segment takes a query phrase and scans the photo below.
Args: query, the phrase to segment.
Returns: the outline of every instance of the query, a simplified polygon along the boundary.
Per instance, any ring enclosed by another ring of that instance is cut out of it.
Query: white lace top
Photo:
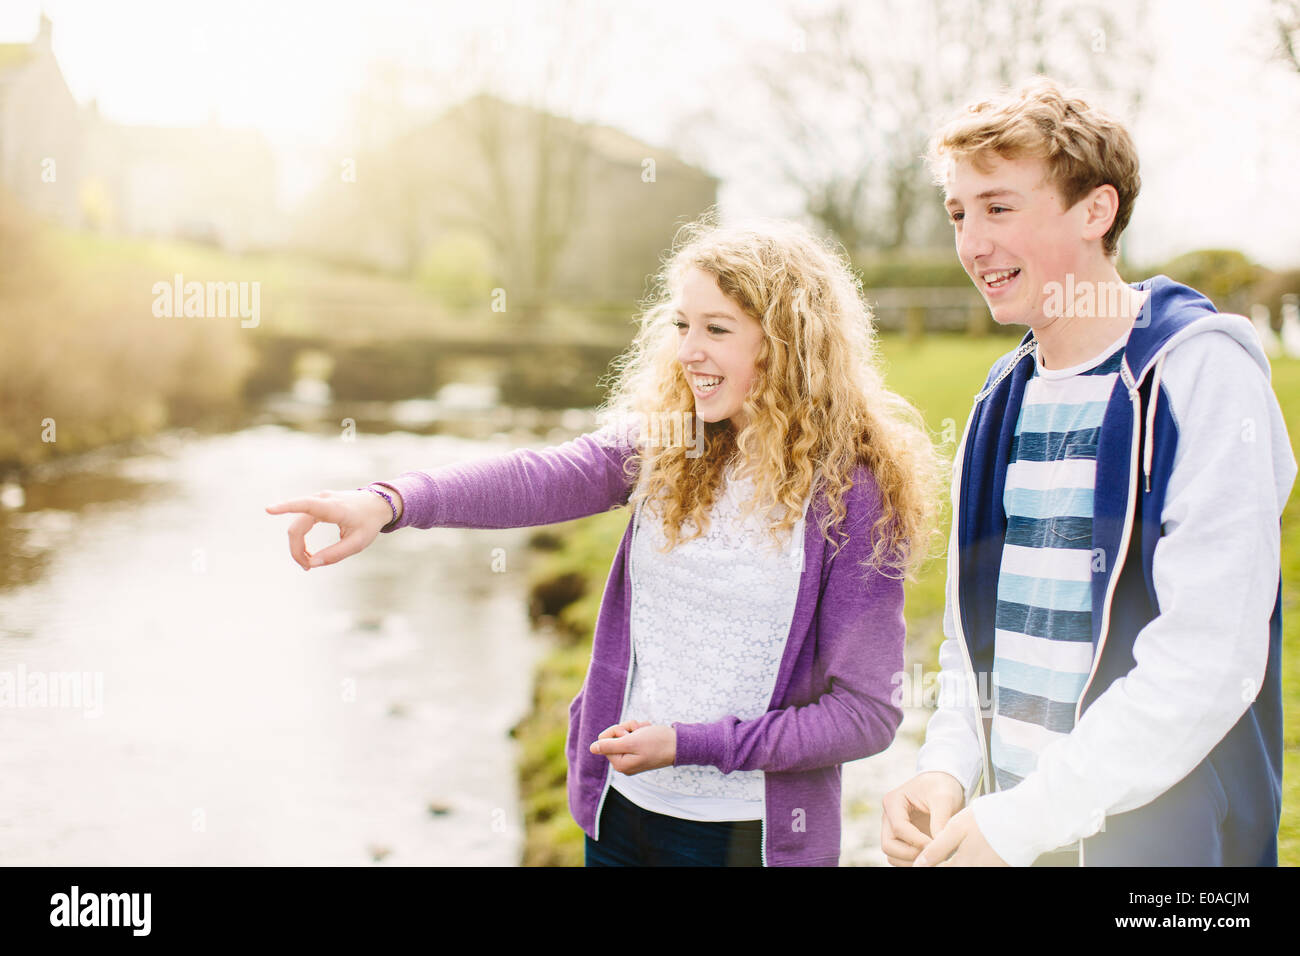
[[[629,558],[632,583],[631,635],[633,647],[631,687],[622,717],[660,724],[708,722],[730,715],[743,720],[757,718],[767,711],[789,632],[802,571],[807,503],[790,537],[777,550],[759,508],[740,524],[742,505],[753,493],[753,479],[734,480],[730,477],[713,508],[708,531],[699,538],[679,543],[667,554],[658,551],[666,542],[660,512],[651,501],[636,516]],[[751,820],[763,817],[764,789],[763,771],[738,771],[726,775],[713,766],[692,765],[662,768],[629,776],[613,771],[611,785],[634,803],[650,811],[693,820]],[[688,519],[683,529],[687,535],[697,530]],[[774,508],[770,515],[779,520],[782,510]]]

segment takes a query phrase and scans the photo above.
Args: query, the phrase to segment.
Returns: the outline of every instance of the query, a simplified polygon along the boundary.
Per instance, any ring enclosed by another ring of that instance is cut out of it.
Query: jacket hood
[[[1208,298],[1196,290],[1159,274],[1149,279],[1131,284],[1133,288],[1150,292],[1141,314],[1135,323],[1125,350],[1126,359],[1135,382],[1141,382],[1158,359],[1181,342],[1194,335],[1210,331],[1226,332],[1243,346],[1259,366],[1267,379],[1271,379],[1271,367],[1253,326],[1244,316],[1218,312]],[[1161,316],[1162,320],[1156,324],[1151,321],[1151,315]]]

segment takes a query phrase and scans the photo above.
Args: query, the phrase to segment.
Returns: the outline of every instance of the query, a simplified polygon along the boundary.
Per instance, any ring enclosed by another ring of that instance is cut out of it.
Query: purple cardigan
[[[765,812],[762,837],[763,865],[838,865],[841,829],[840,764],[880,752],[891,743],[903,714],[891,698],[895,675],[903,671],[904,626],[902,580],[856,568],[870,554],[870,532],[880,508],[877,486],[869,471],[861,465],[845,498],[847,540],[836,557],[818,526],[827,506],[821,497],[810,505],[806,528],[805,561],[791,627],[767,714],[748,721],[729,716],[707,723],[677,723],[676,765],[713,765],[725,773],[757,769],[765,772]],[[633,487],[622,466],[636,452],[622,431],[612,426],[542,450],[522,449],[486,459],[441,467],[431,472],[410,471],[387,483],[402,495],[404,512],[390,532],[403,527],[512,528],[563,522],[626,505]],[[625,532],[609,574],[595,628],[591,660],[582,689],[572,703],[566,744],[569,808],[580,827],[593,839],[612,769],[605,757],[589,753],[589,746],[605,728],[620,721],[630,674],[631,583],[627,559],[635,515]]]

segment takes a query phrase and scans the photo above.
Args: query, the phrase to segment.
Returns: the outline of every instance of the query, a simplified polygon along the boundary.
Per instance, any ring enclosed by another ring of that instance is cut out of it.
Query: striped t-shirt
[[[1007,529],[999,576],[995,622],[994,711],[991,734],[991,755],[998,790],[1010,789],[1036,768],[1039,753],[1073,729],[1075,707],[1092,666],[1093,648],[1091,638],[1092,521],[1097,440],[1128,338],[1128,332],[1099,355],[1068,369],[1044,369],[1035,351],[1035,370],[1026,387],[1011,447],[1004,492]]]

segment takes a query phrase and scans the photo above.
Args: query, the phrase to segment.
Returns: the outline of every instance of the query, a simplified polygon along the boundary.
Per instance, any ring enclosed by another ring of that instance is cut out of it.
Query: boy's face
[[[989,159],[987,172],[982,172],[966,159],[951,162],[946,179],[945,205],[954,226],[956,246],[961,263],[989,305],[993,318],[1000,324],[1020,324],[1038,328],[1053,320],[1043,316],[1048,283],[1065,283],[1066,273],[1080,273],[1087,247],[1082,235],[1084,202],[1066,210],[1056,186],[1046,179],[1046,164],[1039,158],[1006,159],[995,155]]]

